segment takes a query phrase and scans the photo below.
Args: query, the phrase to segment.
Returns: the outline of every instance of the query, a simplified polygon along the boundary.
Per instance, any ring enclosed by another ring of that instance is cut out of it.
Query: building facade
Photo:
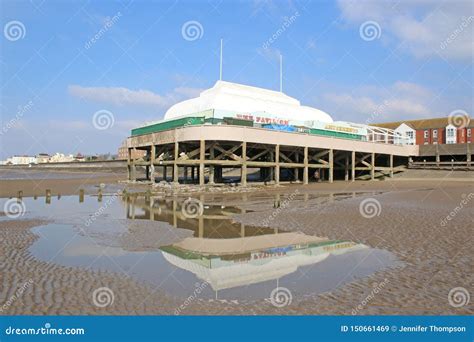
[[[374,125],[383,128],[392,129],[396,132],[404,134],[410,139],[410,144],[423,145],[450,144],[458,144],[473,143],[474,121],[468,121],[469,124],[457,127],[451,123],[448,117],[445,118],[441,118],[418,120],[411,120],[387,123],[382,123]]]

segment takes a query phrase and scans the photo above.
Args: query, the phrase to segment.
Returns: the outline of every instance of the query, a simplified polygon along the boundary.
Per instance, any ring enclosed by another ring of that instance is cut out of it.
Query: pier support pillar
[[[136,167],[134,158],[137,154],[136,152],[136,148],[132,148],[134,149],[129,149],[130,159],[131,160],[130,165],[130,180],[132,181],[136,181]]]
[[[299,182],[299,168],[294,168],[294,180],[295,182]],[[295,157],[296,161],[296,163],[300,164],[299,163],[299,153],[298,151]]]
[[[344,180],[347,181],[349,180],[349,157],[347,153],[345,153],[345,160],[344,169],[345,171],[344,176]]]
[[[471,155],[472,151],[471,153],[471,143],[466,143],[466,157],[467,167],[471,167],[471,157],[472,159]]]
[[[334,165],[334,153],[333,149],[330,149],[329,152],[329,183],[333,183]]]
[[[215,171],[216,167],[214,165],[210,165],[209,168],[209,184],[211,184],[211,185],[215,183]],[[213,146],[211,146],[210,149],[210,160],[214,160],[215,155],[215,151]]]
[[[184,179],[184,183],[187,183],[188,179],[188,167],[186,166],[184,166],[184,175],[183,173]]]
[[[371,154],[371,166],[370,170],[371,174],[371,180],[374,180],[375,178],[375,154],[373,151]]]
[[[275,169],[274,179],[276,184],[279,184],[280,180],[280,168],[279,159],[280,149],[280,145],[277,144],[275,147]]]
[[[200,152],[199,171],[199,185],[204,185],[205,181],[204,175],[204,171],[205,151],[205,140],[200,140]]]
[[[174,183],[178,183],[179,181],[179,170],[177,162],[179,157],[179,143],[176,141],[175,140],[174,147],[174,156],[173,175],[173,181]]]
[[[167,166],[163,166],[163,180],[166,181],[167,181]]]
[[[151,145],[150,164],[150,178],[153,184],[154,182],[155,184],[155,167],[154,162],[155,164],[156,151],[156,147],[153,143],[153,145]]]
[[[246,154],[247,144],[244,140],[244,142],[242,142],[242,151],[241,155],[242,159],[241,174],[241,184],[242,186],[246,186],[247,184],[247,165],[246,161],[247,159]]]
[[[352,151],[351,154],[351,181],[354,182],[355,180],[355,170],[356,158],[355,151]]]
[[[394,174],[393,161],[393,154],[390,154],[389,157],[389,169],[390,167],[389,176],[391,178],[393,178]]]
[[[308,164],[308,148],[306,145],[304,148],[304,163],[303,178],[303,182],[304,184],[308,184],[308,177],[309,179],[308,171],[309,173]]]

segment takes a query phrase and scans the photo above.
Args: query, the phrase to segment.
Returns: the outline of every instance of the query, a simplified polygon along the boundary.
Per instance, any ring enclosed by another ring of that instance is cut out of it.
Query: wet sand
[[[254,206],[258,211],[236,216],[235,220],[248,224],[260,225],[264,223],[272,227],[335,239],[345,239],[394,252],[403,263],[402,267],[378,272],[371,276],[349,283],[330,292],[318,295],[300,295],[294,292],[292,304],[277,309],[267,300],[246,301],[190,300],[180,314],[274,314],[293,315],[320,314],[386,314],[435,315],[474,314],[473,301],[457,309],[448,303],[448,293],[452,288],[463,287],[474,294],[472,237],[474,232],[474,197],[445,224],[441,223],[474,189],[473,182],[440,181],[386,181],[300,185],[292,185],[270,188],[243,196],[234,194],[210,196],[218,203]],[[38,238],[29,229],[45,223],[37,220],[4,220],[0,221],[0,242],[2,246],[0,265],[2,272],[0,302],[9,304],[0,314],[173,314],[185,301],[181,298],[171,297],[143,283],[139,283],[123,274],[93,271],[81,268],[60,266],[36,260],[30,256],[27,249]],[[300,194],[346,192],[349,198],[321,203],[316,199],[304,202],[295,198],[276,214],[270,203],[262,203],[256,198],[263,193],[280,192],[283,200],[296,191]],[[114,303],[102,309],[92,303],[92,292],[103,285],[114,291]],[[359,213],[360,204],[366,198],[375,198],[380,204],[380,213],[372,218],[365,218]],[[351,192],[368,191],[366,196],[351,198]],[[26,288],[16,300],[11,300],[16,290]],[[376,287],[378,292],[371,299],[367,300]]]
[[[78,194],[80,189],[89,188],[94,185],[115,183],[121,180],[124,180],[126,176],[122,173],[111,173],[108,175],[98,174],[92,172],[87,174],[82,173],[81,178],[59,179],[49,179],[41,178],[35,179],[33,175],[31,179],[0,179],[0,197],[12,197],[17,196],[18,191],[23,191],[23,196],[44,196],[47,188],[51,190],[52,196],[63,195],[69,195]]]

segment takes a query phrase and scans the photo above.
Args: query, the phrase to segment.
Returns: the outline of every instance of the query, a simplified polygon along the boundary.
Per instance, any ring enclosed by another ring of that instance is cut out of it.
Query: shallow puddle
[[[43,261],[64,265],[117,272],[134,278],[170,295],[187,298],[199,288],[199,297],[238,300],[268,298],[275,287],[285,287],[290,290],[293,296],[326,292],[358,278],[365,277],[379,270],[400,265],[392,253],[349,241],[332,240],[274,228],[247,226],[232,221],[232,215],[246,212],[241,208],[207,204],[195,199],[164,199],[144,195],[140,196],[105,196],[99,201],[97,197],[85,197],[80,203],[77,196],[66,196],[47,204],[44,198],[25,198],[22,202],[26,211],[24,218],[50,218],[54,223],[32,228],[38,238],[28,250],[33,256]]]

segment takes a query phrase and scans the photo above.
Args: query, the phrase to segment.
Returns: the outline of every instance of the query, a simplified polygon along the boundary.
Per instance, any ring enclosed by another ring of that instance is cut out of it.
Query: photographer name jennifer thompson
[[[403,325],[399,327],[395,326],[383,325],[350,325],[352,326],[341,325],[340,332],[399,332],[403,333],[410,332],[433,332],[462,333],[466,332],[466,326],[440,326],[434,325],[424,326],[420,325],[410,326],[403,326]]]

